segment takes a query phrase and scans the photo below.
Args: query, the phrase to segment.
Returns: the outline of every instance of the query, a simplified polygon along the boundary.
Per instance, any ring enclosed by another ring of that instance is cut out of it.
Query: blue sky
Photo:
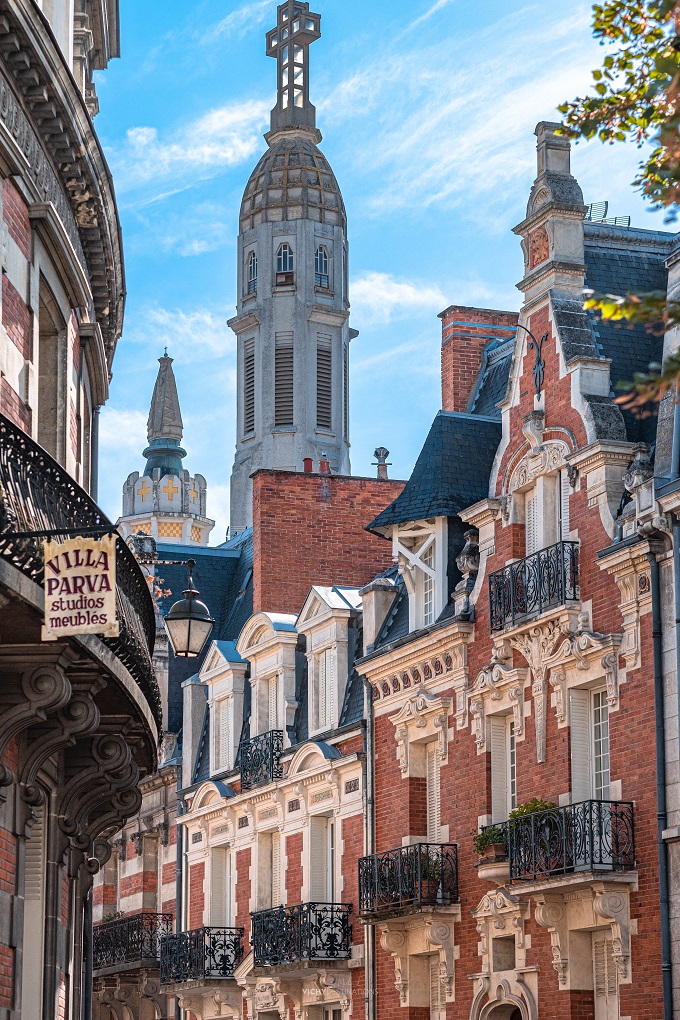
[[[351,326],[361,331],[351,350],[351,459],[354,474],[373,474],[373,449],[388,446],[393,476],[407,478],[439,403],[440,312],[451,303],[518,309],[522,264],[519,242],[510,229],[522,219],[535,169],[535,123],[556,117],[556,103],[584,92],[603,53],[591,37],[589,3],[552,4],[489,0],[483,5],[454,0],[341,0],[316,0],[311,7],[322,15],[322,38],[311,49],[311,95],[327,155],[342,189],[349,217]],[[264,32],[276,23],[276,3],[265,0],[239,3],[234,0],[121,0],[122,57],[96,76],[101,108],[96,124],[114,175],[124,235],[128,298],[124,332],[116,354],[110,400],[102,414],[100,502],[114,520],[120,513],[122,484],[129,471],[141,470],[148,405],[164,345],[174,359],[184,421],[188,468],[207,477],[209,514],[217,520],[211,541],[222,541],[228,521],[228,488],[235,441],[235,339],[225,322],[235,311],[237,217],[243,188],[265,145],[262,137],[275,96],[275,63],[265,56]],[[633,146],[577,145],[571,161],[587,201],[609,199],[611,214],[631,214],[634,226],[662,227],[662,215],[650,213],[631,186],[640,154]]]

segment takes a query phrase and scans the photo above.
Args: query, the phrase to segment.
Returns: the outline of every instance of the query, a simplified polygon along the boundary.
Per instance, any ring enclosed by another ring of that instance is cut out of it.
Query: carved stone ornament
[[[538,894],[535,915],[536,922],[542,927],[546,928],[550,934],[553,967],[557,973],[560,986],[566,988],[568,972],[568,959],[566,955],[568,944],[568,933],[565,908],[561,897],[550,897],[544,894]]]
[[[437,697],[425,690],[412,693],[397,714],[389,717],[394,726],[397,746],[396,755],[403,776],[409,776],[410,760],[409,744],[416,742],[420,743],[436,739],[440,761],[444,764],[448,759],[448,719],[453,709],[453,700],[448,697]]]
[[[526,486],[540,476],[553,473],[565,466],[565,457],[569,452],[567,445],[559,441],[547,441],[529,450],[519,463],[512,473],[509,484],[509,489],[511,493]],[[525,425],[523,430],[527,435],[527,426]]]
[[[527,631],[509,638],[511,645],[519,651],[527,661],[532,674],[532,692],[534,707],[537,761],[541,763],[545,761],[546,753],[546,721],[547,679],[546,660],[560,634],[564,633],[567,625],[561,621],[549,621],[531,628]]]
[[[623,638],[621,634],[604,635],[586,630],[580,629],[577,633],[567,636],[550,656],[546,658],[545,665],[550,671],[550,684],[556,692],[556,707],[558,723],[564,723],[566,718],[567,669],[584,673],[594,673],[605,678],[608,708],[612,711],[619,709],[619,651]],[[582,626],[585,620],[581,613],[580,622]]]
[[[630,933],[630,909],[629,898],[626,892],[616,889],[609,888],[603,883],[594,883],[593,888],[594,899],[593,906],[595,916],[602,921],[611,925],[613,948],[613,956],[619,977],[622,982],[630,982],[630,956],[631,952]]]

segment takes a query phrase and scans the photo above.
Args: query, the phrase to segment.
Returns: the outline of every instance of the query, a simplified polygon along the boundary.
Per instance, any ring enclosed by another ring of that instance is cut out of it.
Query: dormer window
[[[336,651],[332,648],[328,648],[313,657],[312,695],[311,700],[313,731],[323,731],[332,728],[335,723],[337,694],[337,682]]]
[[[282,243],[278,249],[276,260],[276,286],[281,286],[292,285],[294,282],[294,255],[292,247],[287,243]]]
[[[409,597],[409,621],[411,630],[433,624],[442,612],[448,599],[447,574],[447,518],[434,518],[393,527],[392,534],[394,558],[399,564],[399,569],[405,581]]]
[[[524,491],[525,555],[529,556],[558,542],[569,540],[570,530],[569,498],[570,492],[570,485],[566,469],[539,477],[533,487]]]
[[[255,252],[251,251],[248,257],[247,264],[247,294],[253,294],[257,292],[258,261]]]
[[[316,249],[315,258],[315,284],[320,287],[327,289],[329,288],[329,260],[327,250],[325,246],[321,245]]]

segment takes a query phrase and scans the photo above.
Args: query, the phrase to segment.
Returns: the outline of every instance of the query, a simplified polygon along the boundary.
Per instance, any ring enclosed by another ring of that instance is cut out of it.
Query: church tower
[[[180,445],[183,435],[183,424],[171,358],[166,353],[159,360],[159,369],[153,393],[147,427],[148,446],[143,452],[146,462],[143,476],[136,472],[129,475],[123,487],[123,515],[117,523],[124,539],[135,533],[143,532],[164,543],[188,545],[207,545],[214,522],[206,517],[206,480],[199,473],[192,478],[182,465],[186,452]]]
[[[228,323],[237,335],[237,444],[231,479],[231,533],[236,535],[252,524],[252,473],[261,467],[300,471],[309,457],[316,468],[325,455],[334,473],[349,474],[348,402],[349,341],[356,333],[349,328],[346,214],[343,201],[334,173],[318,147],[322,137],[316,126],[315,109],[309,99],[309,46],[320,37],[320,16],[309,11],[309,4],[289,0],[278,7],[277,26],[267,34],[267,54],[277,60],[278,94],[266,140],[269,147],[249,179],[241,204],[238,245],[237,315]]]

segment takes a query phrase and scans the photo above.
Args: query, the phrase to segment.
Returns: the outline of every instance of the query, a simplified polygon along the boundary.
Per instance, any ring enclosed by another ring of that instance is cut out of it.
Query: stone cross
[[[277,59],[278,73],[278,93],[277,106],[272,113],[272,129],[304,125],[314,128],[314,110],[309,101],[309,46],[320,37],[320,15],[309,12],[309,4],[293,0],[286,0],[278,9],[277,26],[267,34],[267,55]]]

